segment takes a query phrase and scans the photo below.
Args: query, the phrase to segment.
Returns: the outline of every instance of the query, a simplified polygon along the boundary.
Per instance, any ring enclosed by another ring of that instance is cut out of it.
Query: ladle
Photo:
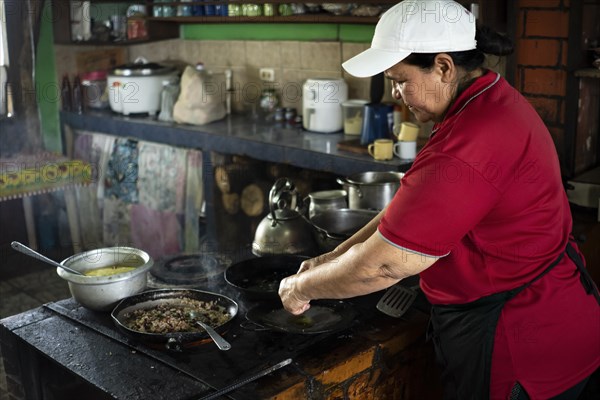
[[[189,312],[189,317],[194,320],[194,322],[200,326],[208,333],[211,338],[215,343],[220,350],[226,351],[231,349],[231,344],[228,342],[211,327],[203,322],[196,318],[198,314],[194,311]]]
[[[14,240],[11,244],[12,248],[26,255],[30,256],[47,263],[56,267],[61,268],[73,274],[85,276],[85,274],[73,269],[60,264],[53,260],[48,258],[32,249]]]

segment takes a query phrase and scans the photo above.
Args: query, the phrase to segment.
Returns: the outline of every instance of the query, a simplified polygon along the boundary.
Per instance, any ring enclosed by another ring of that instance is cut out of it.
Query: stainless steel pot
[[[116,264],[136,267],[134,270],[120,274],[104,276],[81,276],[66,271],[57,267],[57,274],[68,282],[69,289],[74,299],[86,308],[98,311],[106,311],[112,309],[119,300],[138,293],[144,290],[147,284],[147,272],[153,265],[153,259],[144,251],[128,247],[113,247],[93,250],[73,255],[60,263],[82,273],[94,269],[112,266]]]
[[[316,215],[327,210],[331,210],[347,208],[347,192],[344,190],[327,190],[325,191],[311,192],[305,200],[309,203],[308,210],[308,216],[311,218]]]
[[[351,209],[346,208],[335,210],[327,210],[311,218],[311,222],[314,228],[315,238],[319,247],[322,252],[327,252],[331,251],[362,228],[378,214],[378,211]]]
[[[401,172],[390,171],[388,172],[367,172],[355,174],[345,179],[337,179],[337,182],[347,190],[349,208],[354,209],[381,210],[387,206],[400,186],[400,180],[405,174]]]

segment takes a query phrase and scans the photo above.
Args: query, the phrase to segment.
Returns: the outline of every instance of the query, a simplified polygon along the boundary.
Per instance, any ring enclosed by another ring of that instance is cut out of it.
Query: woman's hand
[[[286,310],[295,315],[299,315],[310,309],[310,299],[306,299],[301,296],[297,287],[298,275],[293,275],[283,279],[280,284],[279,291],[279,295],[283,305]],[[310,259],[304,262],[312,261]]]

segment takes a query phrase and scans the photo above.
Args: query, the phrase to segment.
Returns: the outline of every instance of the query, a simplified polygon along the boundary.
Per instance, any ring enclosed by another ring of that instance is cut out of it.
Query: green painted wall
[[[195,40],[288,40],[311,41],[320,40],[354,42],[370,42],[374,31],[374,25],[325,24],[294,24],[272,23],[241,23],[237,24],[200,24],[182,25],[180,37],[184,39]]]
[[[40,29],[40,34],[36,57],[36,94],[37,94],[41,128],[43,143],[46,150],[50,151],[61,152],[62,150],[59,119],[60,95],[60,84],[56,81],[55,58],[54,56],[52,22],[50,18],[43,17]],[[47,16],[51,15],[50,2],[46,1],[43,15]]]

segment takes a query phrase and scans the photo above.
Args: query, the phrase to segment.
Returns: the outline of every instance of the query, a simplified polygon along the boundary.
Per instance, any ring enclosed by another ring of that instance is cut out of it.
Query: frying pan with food
[[[311,308],[301,315],[294,315],[285,310],[281,305],[269,304],[265,303],[251,308],[246,314],[246,318],[253,323],[261,327],[280,332],[299,334],[316,334],[333,332],[349,328],[355,320],[357,316],[357,312],[348,303],[338,300],[320,300],[311,302]]]
[[[249,259],[239,262],[228,267],[224,273],[224,277],[227,283],[251,300],[279,300],[278,292],[280,281],[286,277],[295,274],[303,261],[310,257],[299,255],[275,255]]]
[[[201,328],[189,321],[194,318],[200,318],[219,333],[224,333],[230,326],[239,309],[238,304],[233,300],[220,294],[192,289],[158,289],[144,292],[124,299],[113,309],[111,316],[116,326],[129,337],[154,347],[164,347],[170,350],[180,351],[185,348],[191,347],[209,340],[209,335]]]

